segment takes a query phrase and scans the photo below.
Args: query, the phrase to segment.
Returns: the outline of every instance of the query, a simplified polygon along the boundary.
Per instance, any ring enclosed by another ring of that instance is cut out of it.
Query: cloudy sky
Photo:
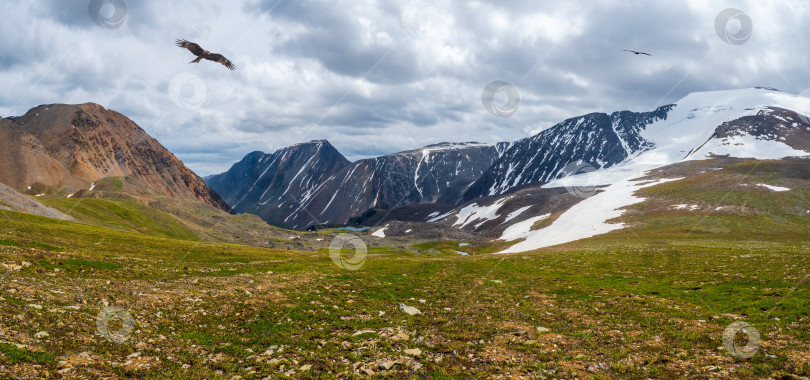
[[[211,1],[61,0],[26,2],[0,0],[4,15],[0,33],[0,116],[19,116],[38,104],[94,102],[127,115],[201,175],[221,172],[252,150],[270,151],[302,141],[326,138],[351,160],[411,149],[442,141],[507,141],[525,137],[567,118],[591,112],[644,111],[676,101],[690,92],[765,86],[796,93],[810,87],[810,22],[810,5],[805,1],[685,1],[585,0],[579,1],[493,0],[477,1],[271,0]],[[234,73],[211,61],[190,65],[191,53],[173,45],[176,38],[185,38],[230,58],[238,66]],[[491,88],[492,106],[482,103],[483,90],[495,80],[502,84]],[[621,49],[643,50],[654,56],[636,56]]]

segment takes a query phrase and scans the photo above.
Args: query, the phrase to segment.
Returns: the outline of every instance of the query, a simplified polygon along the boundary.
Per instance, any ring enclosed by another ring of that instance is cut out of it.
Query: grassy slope
[[[0,363],[10,363],[0,373],[37,377],[66,368],[59,360],[77,364],[67,374],[88,377],[95,375],[176,378],[286,377],[301,378],[365,377],[363,369],[370,368],[380,377],[400,378],[411,373],[438,378],[489,378],[496,374],[557,378],[672,378],[693,377],[752,378],[791,373],[810,377],[808,254],[808,218],[797,211],[807,195],[806,179],[767,179],[768,171],[729,181],[752,167],[742,166],[723,172],[707,171],[701,180],[675,182],[645,190],[648,201],[633,207],[624,218],[631,228],[562,246],[519,255],[454,255],[457,242],[439,242],[403,250],[372,249],[361,270],[349,271],[335,266],[325,250],[316,254],[172,239],[6,212],[0,216],[0,263],[31,263],[20,270],[0,269],[5,286],[0,295]],[[750,322],[762,333],[762,347],[753,359],[735,359],[719,348],[724,327],[738,318]],[[105,302],[126,308],[136,320],[136,332],[123,344],[112,343],[97,335],[94,320]],[[766,181],[795,189],[784,193],[750,190],[723,195],[740,183]],[[707,205],[699,211],[677,211],[668,206],[684,203]],[[397,309],[400,302],[420,309],[423,314],[410,317]],[[420,348],[418,372],[404,349]],[[400,360],[387,375],[378,364]],[[463,247],[472,253],[486,253],[487,247]],[[738,207],[734,213],[713,210],[718,206]],[[91,360],[83,363],[80,354],[87,351]],[[42,330],[50,336],[34,338]],[[537,332],[538,325],[552,331]]]
[[[258,217],[250,214],[236,215],[229,215],[209,205],[199,202],[171,198],[156,192],[133,177],[109,177],[97,181],[93,191],[83,191],[70,198],[63,196],[56,198],[36,198],[41,202],[68,214],[80,221],[98,226],[158,236],[189,240],[202,240],[214,242],[225,242],[267,247],[272,245],[271,240],[288,242],[287,237],[297,235],[297,232],[282,229],[268,225]]]
[[[196,235],[173,216],[169,214],[145,206],[135,201],[125,199],[117,200],[95,199],[85,199],[43,198],[38,200],[44,204],[66,213],[80,221],[114,229],[187,240],[195,240],[199,239]]]

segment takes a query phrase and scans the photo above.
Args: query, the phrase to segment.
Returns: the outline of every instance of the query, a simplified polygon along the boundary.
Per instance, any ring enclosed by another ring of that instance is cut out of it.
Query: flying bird
[[[644,52],[637,51],[631,50],[621,50],[623,51],[630,52],[636,55],[643,55],[652,56],[651,54]]]
[[[222,55],[220,54],[210,52],[201,48],[198,44],[184,40],[180,40],[178,39],[175,44],[179,47],[187,49],[194,54],[197,58],[188,63],[198,63],[202,59],[213,61],[221,64],[231,70],[235,70],[235,67],[233,63]]]

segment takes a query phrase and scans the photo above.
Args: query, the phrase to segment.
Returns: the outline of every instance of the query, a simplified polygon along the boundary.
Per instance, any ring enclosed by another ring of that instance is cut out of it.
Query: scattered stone
[[[405,305],[406,304],[400,304],[400,310],[408,314],[413,316],[414,315],[421,314],[420,310],[414,307]]]
[[[417,348],[413,348],[415,349],[408,349],[404,350],[405,354],[407,354],[413,356],[420,356],[422,353],[421,349]]]
[[[391,339],[396,341],[401,340],[408,340],[411,338],[406,334],[401,332],[391,337]]]
[[[537,330],[539,333],[543,333],[550,332],[550,329],[543,327],[538,326],[537,329]]]
[[[386,370],[390,370],[396,363],[393,361],[388,360],[390,361],[385,361],[380,364],[380,366]]]
[[[49,336],[49,333],[48,333],[44,331],[40,331],[35,334],[35,338],[39,339],[46,338]]]
[[[307,364],[302,366],[298,369],[301,371],[309,371],[312,367],[312,365]]]

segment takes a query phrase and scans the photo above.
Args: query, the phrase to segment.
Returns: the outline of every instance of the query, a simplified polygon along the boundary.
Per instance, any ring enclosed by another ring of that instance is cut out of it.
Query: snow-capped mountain
[[[415,220],[403,213],[418,212],[420,221],[442,222],[474,232],[496,225],[504,229],[512,224],[539,217],[538,210],[558,212],[559,206],[526,208],[529,204],[516,199],[500,202],[501,198],[542,185],[546,188],[585,185],[607,185],[624,183],[621,199],[631,199],[626,190],[634,187],[626,181],[640,176],[648,170],[687,160],[705,159],[715,156],[748,157],[760,159],[807,155],[810,150],[810,119],[804,116],[810,113],[810,99],[765,88],[693,93],[673,104],[660,107],[650,112],[594,113],[569,119],[535,135],[510,144],[444,143],[418,149],[350,163],[325,141],[302,144],[269,155],[253,152],[225,173],[206,179],[236,210],[255,213],[272,224],[301,229],[314,225],[346,223],[350,220]],[[545,200],[548,194],[531,190],[534,199]],[[512,230],[509,236],[525,236]],[[570,202],[564,198],[558,198],[562,205]]]
[[[238,211],[255,213],[272,224],[292,228],[302,229],[314,225],[342,224],[372,208],[388,209],[408,204],[431,203],[456,204],[466,189],[505,151],[508,144],[444,143],[427,146],[423,148],[359,161],[350,164],[325,141],[316,142],[331,149],[329,155],[322,154],[303,165],[281,168],[273,162],[293,151],[301,152],[302,157],[296,161],[301,162],[312,152],[305,152],[298,146],[284,149],[271,155],[265,155],[260,152],[253,152],[225,173],[208,178],[208,184]],[[286,177],[296,181],[293,186],[286,185]],[[276,180],[258,179],[262,177],[272,177]]]
[[[594,113],[569,119],[531,137],[520,140],[513,144],[490,169],[471,186],[463,199],[470,200],[480,197],[503,194],[511,189],[525,185],[542,183],[566,174],[571,168],[570,164],[582,163],[597,169],[608,167],[622,162],[635,153],[652,148],[654,143],[643,138],[640,133],[647,125],[667,118],[667,114],[674,106],[668,105],[659,108],[653,112],[639,113],[627,111],[615,112],[609,115],[604,113]]]
[[[608,168],[552,180],[541,187],[548,189],[608,185],[603,190],[569,208],[546,227],[532,231],[533,224],[549,216],[548,214],[524,213],[514,218],[514,223],[503,231],[501,239],[508,241],[522,240],[503,252],[520,252],[564,243],[620,229],[624,225],[606,222],[623,214],[624,207],[644,200],[634,195],[635,191],[655,184],[679,180],[679,177],[657,179],[653,181],[633,181],[649,171],[684,161],[705,159],[715,157],[729,157],[763,159],[779,159],[787,157],[810,157],[810,119],[806,116],[810,110],[810,99],[768,89],[741,90],[691,94],[670,107],[666,116],[653,121],[638,130],[639,139],[650,143],[627,159]],[[460,207],[437,221],[465,224],[470,211]],[[500,207],[496,207],[514,194],[508,194],[477,207],[491,210],[492,215],[504,214]],[[482,217],[476,222],[480,224],[493,217]]]
[[[594,172],[584,177],[601,184],[609,184],[631,175],[638,175],[649,169],[671,164],[686,159],[703,159],[718,155],[763,159],[806,155],[810,151],[805,128],[810,121],[806,116],[810,110],[810,99],[765,88],[693,93],[674,104],[661,107],[650,113],[619,112],[611,114],[592,114],[567,120],[532,137],[518,141],[471,187],[463,199],[470,200],[483,196],[503,194],[523,185],[548,182],[575,174]],[[590,169],[576,171],[584,167]]]
[[[311,195],[319,186],[331,176],[347,166],[351,163],[326,140],[316,140],[283,148],[269,154],[257,151],[250,153],[224,173],[204,178],[209,186],[220,195],[235,211],[253,213],[258,215],[271,224],[282,225],[285,218],[290,215],[290,210],[298,206],[299,200]]]

